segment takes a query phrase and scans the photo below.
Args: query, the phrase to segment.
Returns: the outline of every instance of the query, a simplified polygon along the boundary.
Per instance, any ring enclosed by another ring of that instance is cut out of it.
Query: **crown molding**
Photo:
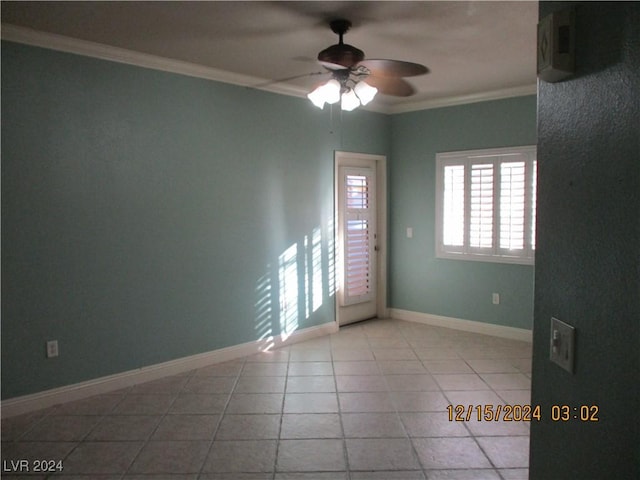
[[[414,111],[431,109],[454,106],[494,100],[496,100],[537,94],[537,84],[532,84],[495,90],[464,95],[432,99],[393,106],[388,109],[388,113],[393,114],[405,113]]]
[[[3,40],[110,61],[146,68],[226,83],[278,94],[304,98],[308,92],[303,88],[283,83],[273,83],[268,79],[239,74],[201,65],[139,52],[103,44],[45,32],[9,24],[2,23],[0,32]],[[480,102],[536,94],[538,85],[534,84],[471,94],[412,102],[399,105],[388,105],[371,103],[361,109],[386,114],[394,114]]]
[[[271,80],[262,78],[239,74],[201,65],[139,52],[103,44],[45,32],[23,27],[1,23],[1,38],[4,40],[110,61],[216,81],[282,94],[294,96],[305,96],[307,92],[301,88],[283,84],[267,84]]]

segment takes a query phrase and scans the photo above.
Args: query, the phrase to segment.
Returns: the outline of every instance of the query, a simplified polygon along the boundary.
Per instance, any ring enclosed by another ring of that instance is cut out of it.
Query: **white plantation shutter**
[[[348,297],[361,297],[368,294],[370,290],[369,280],[370,276],[369,229],[367,220],[348,220],[346,226],[345,253],[345,289]]]
[[[500,166],[500,249],[505,250],[523,250],[525,246],[525,193],[526,189],[525,170],[526,165],[524,161],[519,161],[515,162],[504,162]]]
[[[494,178],[494,166],[490,163],[485,163],[481,164],[471,164],[470,175],[470,191],[469,200],[470,204],[469,237],[469,247],[475,250],[481,250],[493,247],[493,220],[494,214],[493,210],[494,206],[493,200]]]
[[[465,177],[465,169],[463,165],[446,165],[444,169],[443,218],[443,244],[452,247],[462,247],[464,244],[464,222],[465,210],[464,206],[465,200],[464,189]]]
[[[366,210],[369,206],[369,197],[370,193],[369,188],[369,181],[367,175],[360,175],[346,174],[345,180],[346,190],[346,208],[353,210]]]
[[[372,173],[369,169],[362,168],[345,170],[344,181],[345,194],[344,217],[344,271],[343,304],[349,305],[372,300],[372,283],[374,276],[372,258],[374,254],[374,234],[375,230],[373,213],[374,185],[372,178]]]
[[[443,258],[452,258],[517,263],[532,263],[535,248],[536,168],[536,147],[516,147],[510,148],[436,154],[436,256]]]

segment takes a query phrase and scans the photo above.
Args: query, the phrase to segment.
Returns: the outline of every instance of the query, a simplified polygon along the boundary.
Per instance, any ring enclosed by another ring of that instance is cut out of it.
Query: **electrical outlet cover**
[[[569,372],[573,374],[574,370],[575,338],[575,328],[568,324],[552,317],[551,319],[550,342],[550,360]]]

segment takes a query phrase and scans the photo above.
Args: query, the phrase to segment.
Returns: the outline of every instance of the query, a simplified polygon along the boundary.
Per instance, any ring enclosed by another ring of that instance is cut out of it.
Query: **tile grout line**
[[[160,425],[168,414],[171,408],[175,403],[179,395],[179,391],[178,391],[171,402],[166,411],[162,414],[160,419],[156,425],[152,430],[144,441],[143,441],[141,446],[137,453],[132,459],[128,466],[122,474],[122,479],[126,476],[137,460],[142,452],[149,443]],[[134,386],[129,389],[125,398],[130,394],[134,394]],[[184,384],[180,389],[184,388]],[[124,402],[124,397],[122,401]]]
[[[171,410],[181,393],[185,393],[185,387],[190,382],[187,379],[176,393],[174,398],[163,414],[159,415],[160,419],[149,435],[147,437],[142,446],[123,475],[123,478],[129,474],[146,475],[152,474],[148,472],[140,472],[138,473],[130,471],[132,467],[139,458],[143,450],[152,442],[152,438],[158,430],[160,426],[166,418],[172,415]],[[190,375],[178,375],[180,376],[184,376],[190,379],[198,376],[194,373],[199,369],[194,369]],[[209,415],[206,413],[190,413],[177,413],[174,415]],[[220,414],[214,432],[214,437],[222,418],[222,414]],[[229,393],[225,404],[225,408],[229,401],[232,393]],[[171,474],[171,472],[156,472],[155,474]],[[206,454],[200,469],[201,470],[206,460]],[[232,391],[236,384],[239,373],[236,377]],[[187,394],[198,395],[197,393],[186,392]],[[194,440],[182,440],[185,441],[196,441]],[[204,377],[209,379],[209,376]],[[153,393],[159,395],[160,393]],[[212,375],[211,377],[216,377]]]
[[[411,437],[406,429],[406,425],[401,420],[401,423],[409,440],[413,453],[418,463],[421,467],[422,473],[425,479],[428,479],[427,470],[426,466],[422,462],[419,455],[412,437]],[[430,373],[428,369],[424,364],[423,360],[418,356],[413,345],[409,342],[404,333],[399,327],[398,329],[402,337],[407,343],[412,352],[418,359],[420,363],[423,367],[429,374],[433,378],[432,374]],[[447,401],[449,401],[440,387],[440,385],[436,382],[434,377],[434,381],[439,391]],[[386,376],[385,377],[385,381],[387,381]]]
[[[337,404],[338,415],[342,436],[343,455],[345,464],[345,472],[346,480],[351,480],[351,473],[348,455],[346,434],[342,414],[342,410],[337,382],[335,366],[334,351],[333,344],[330,342],[329,348],[331,359],[331,363],[333,379]]]
[[[100,415],[100,420],[91,428],[86,432],[82,439],[75,441],[76,443],[62,460],[64,466],[64,461],[68,459],[82,444],[84,444],[88,436],[104,421],[106,417],[113,413],[117,408],[125,399],[130,393],[133,387],[127,387],[126,392],[118,402],[113,406],[109,412],[104,414]],[[55,405],[57,406],[52,407],[50,412],[45,418],[51,418],[57,416],[54,415],[55,409],[60,405]],[[120,475],[121,479],[124,475],[126,470],[125,468],[125,472],[119,473],[114,474],[116,475]],[[50,477],[54,477],[55,474],[51,473]],[[58,441],[54,442],[57,443]]]
[[[273,462],[273,468],[271,474],[271,476],[274,480],[278,472],[278,457],[280,449],[282,429],[282,425],[284,420],[284,411],[286,396],[287,387],[289,379],[289,374],[291,359],[291,352],[289,348],[288,352],[286,365],[284,387],[282,400],[280,408],[280,420],[278,428],[278,433],[276,441],[276,445],[275,456]]]
[[[247,357],[240,357],[242,360],[242,364],[236,376],[224,406],[218,420],[214,431],[208,446],[202,463],[197,474],[197,478],[200,478],[204,473],[204,468],[211,453],[225,415],[241,376],[247,363]],[[238,360],[236,359],[231,361],[233,362]]]

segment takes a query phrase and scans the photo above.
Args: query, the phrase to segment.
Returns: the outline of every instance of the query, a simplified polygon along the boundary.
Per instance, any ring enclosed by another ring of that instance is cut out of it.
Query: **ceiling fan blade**
[[[322,66],[331,71],[348,69],[349,67],[338,64],[325,61],[318,61]]]
[[[413,95],[416,91],[413,86],[403,79],[396,77],[388,77],[370,75],[365,79],[366,83],[378,89],[380,93],[393,96],[405,97]]]
[[[381,77],[404,77],[420,75],[429,73],[429,69],[425,66],[420,64],[410,62],[386,59],[367,59],[359,62],[358,66],[363,66],[370,70],[373,75]]]

